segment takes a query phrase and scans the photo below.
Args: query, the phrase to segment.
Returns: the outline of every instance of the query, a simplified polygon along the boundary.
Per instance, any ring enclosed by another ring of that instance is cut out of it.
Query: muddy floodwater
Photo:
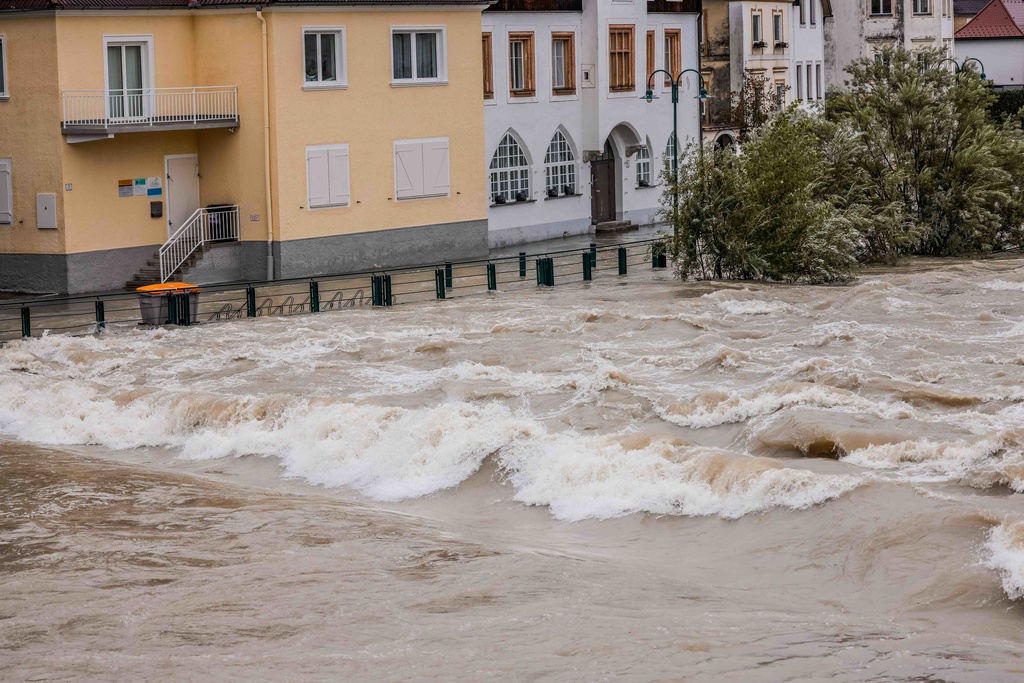
[[[628,278],[385,309],[361,309],[176,329],[113,328],[98,336],[47,336],[0,347],[0,680],[703,681],[1024,681],[1024,259],[973,262],[918,262],[891,270],[868,271],[849,287],[683,284],[664,271],[639,270]]]

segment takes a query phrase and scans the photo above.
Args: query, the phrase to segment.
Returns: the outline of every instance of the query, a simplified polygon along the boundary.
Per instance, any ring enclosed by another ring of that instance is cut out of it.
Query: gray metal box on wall
[[[40,229],[56,229],[57,225],[56,212],[56,195],[52,193],[38,193],[36,197],[36,204],[37,226]]]

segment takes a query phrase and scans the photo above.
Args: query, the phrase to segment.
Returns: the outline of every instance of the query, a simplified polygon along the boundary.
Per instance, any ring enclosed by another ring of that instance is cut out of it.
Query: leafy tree
[[[1024,109],[1024,89],[1014,89],[1012,90],[1005,90],[996,94],[996,98],[989,108],[989,113],[994,122],[1001,123],[1012,117],[1016,117],[1019,122],[1021,110]]]
[[[740,155],[730,149],[716,149],[703,153],[690,148],[680,169],[678,186],[670,186],[663,199],[666,207],[663,214],[675,229],[667,249],[683,278],[731,278],[788,281],[826,282],[848,279],[860,244],[856,226],[839,213],[831,196],[826,193],[829,168],[819,146],[813,118],[793,107],[775,116],[751,134]],[[678,209],[672,208],[678,191]]]
[[[842,146],[836,152],[837,171],[845,165],[842,177],[857,182],[849,208],[862,204],[876,221],[857,221],[865,242],[865,259],[884,259],[910,252],[938,255],[956,255],[988,250],[1008,242],[1019,243],[1020,186],[1024,164],[1024,134],[1014,122],[995,124],[986,113],[994,97],[978,73],[967,67],[957,74],[940,66],[945,54],[938,50],[908,51],[900,47],[886,49],[874,59],[860,59],[848,66],[847,88],[835,92],[826,102],[826,116],[832,126],[821,139]]]
[[[784,106],[784,100],[771,80],[763,75],[755,74],[746,69],[739,91],[730,92],[729,107],[721,122],[740,131],[741,139],[745,139],[751,131],[763,125]],[[785,91],[790,90],[787,85]]]

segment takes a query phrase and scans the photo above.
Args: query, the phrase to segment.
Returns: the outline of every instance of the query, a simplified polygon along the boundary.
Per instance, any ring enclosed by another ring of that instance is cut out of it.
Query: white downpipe
[[[266,256],[267,280],[274,280],[273,231],[273,214],[271,188],[270,133],[268,39],[267,24],[262,14],[262,10],[258,7],[255,14],[261,23],[262,51],[263,101],[264,135],[264,160],[265,182],[267,225],[267,252]]]

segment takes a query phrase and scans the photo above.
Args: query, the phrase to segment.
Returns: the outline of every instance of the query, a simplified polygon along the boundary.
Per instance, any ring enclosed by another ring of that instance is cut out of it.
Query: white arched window
[[[647,187],[651,185],[651,161],[650,152],[646,146],[637,151],[635,164],[636,166],[636,184],[640,187]]]
[[[552,197],[563,196],[576,194],[576,165],[573,152],[567,140],[561,131],[556,131],[550,143],[545,156],[546,186],[547,196]]]
[[[506,132],[492,158],[490,165],[490,191],[492,203],[505,203],[515,201],[524,201],[529,198],[529,182],[530,170],[528,162],[522,148],[514,136]]]
[[[670,134],[666,147],[665,152],[665,157],[669,160],[674,158],[678,158],[678,153],[675,135],[674,134]]]

